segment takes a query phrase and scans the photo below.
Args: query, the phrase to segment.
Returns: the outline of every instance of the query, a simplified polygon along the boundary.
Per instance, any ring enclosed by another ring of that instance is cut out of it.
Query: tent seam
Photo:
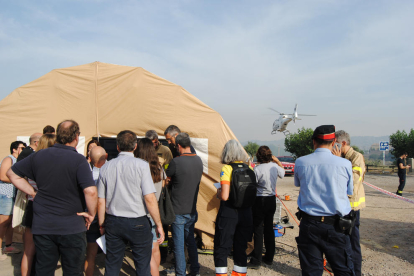
[[[99,116],[98,109],[98,92],[97,94],[98,88],[98,63],[100,62],[96,62],[95,73],[95,101],[96,119],[96,128],[97,138],[99,142],[100,133],[99,135],[99,125],[98,120]]]

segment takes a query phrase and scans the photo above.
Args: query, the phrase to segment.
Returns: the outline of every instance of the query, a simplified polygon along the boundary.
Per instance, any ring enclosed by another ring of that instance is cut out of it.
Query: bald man
[[[95,264],[95,259],[98,252],[99,247],[95,240],[101,236],[100,232],[97,216],[96,216],[89,229],[86,233],[87,242],[86,257],[84,266],[85,276],[91,276],[94,274]],[[95,182],[96,184],[99,176],[99,170],[105,163],[107,159],[108,155],[105,150],[105,149],[100,146],[95,146],[89,151],[89,155],[91,160],[91,166]]]
[[[89,155],[90,155],[92,165],[97,168],[101,168],[105,163],[107,159],[108,155],[103,147],[99,146],[96,146],[92,148]]]
[[[80,129],[78,123],[72,120],[67,120],[60,123],[57,128],[56,144],[51,147],[44,149],[13,165],[7,174],[11,182],[19,189],[35,198],[33,205],[33,220],[32,229],[33,237],[36,248],[36,275],[53,276],[59,259],[61,256],[63,275],[83,275],[83,265],[85,260],[86,246],[86,232],[95,217],[97,208],[97,189],[92,177],[90,168],[84,156],[80,155],[76,150],[79,141]],[[36,180],[38,191],[33,188],[27,181],[25,177]],[[85,202],[89,212],[84,212],[83,202]]]
[[[17,159],[17,163],[18,162],[22,160],[30,155],[36,151],[39,141],[39,140],[42,135],[42,133],[35,133],[30,136],[29,141],[30,145],[24,149],[23,150],[20,154]]]

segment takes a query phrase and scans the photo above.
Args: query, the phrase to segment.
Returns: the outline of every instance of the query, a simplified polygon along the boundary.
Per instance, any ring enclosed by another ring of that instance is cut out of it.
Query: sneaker
[[[9,257],[5,254],[3,254],[1,247],[0,249],[0,261],[3,261],[7,259]]]
[[[259,269],[260,268],[260,264],[257,264],[250,262],[247,264],[247,268],[250,269]]]
[[[4,247],[3,249],[3,253],[6,254],[17,254],[21,252],[21,250],[16,248],[13,246],[7,246],[9,247]]]

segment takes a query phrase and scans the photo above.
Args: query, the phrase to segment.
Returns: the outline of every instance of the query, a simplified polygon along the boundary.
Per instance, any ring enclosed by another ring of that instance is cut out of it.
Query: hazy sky
[[[294,132],[299,127],[315,127],[322,124],[334,124],[339,129],[345,129],[353,136],[375,136],[388,135],[398,130],[413,128],[414,114],[412,108],[414,104],[414,1],[210,1],[36,1],[16,1],[0,0],[0,100],[19,87],[55,69],[84,64],[96,61],[124,65],[142,67],[149,71],[183,87],[206,104],[220,113],[239,139],[280,140],[284,134],[270,135],[272,125],[277,116],[266,108],[271,107],[282,112],[292,112],[295,104],[299,104],[298,113],[317,114],[317,117],[306,117],[287,128]]]

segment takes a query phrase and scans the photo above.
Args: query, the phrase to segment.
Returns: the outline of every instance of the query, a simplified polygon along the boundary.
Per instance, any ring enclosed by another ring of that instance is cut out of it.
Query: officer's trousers
[[[252,240],[253,230],[253,221],[251,208],[238,209],[232,208],[227,205],[228,203],[222,201],[217,215],[215,228],[214,247],[214,259],[216,270],[216,274],[223,274],[227,275],[227,258],[233,247],[234,270],[241,275],[245,274],[247,269],[247,254],[246,256],[247,243]],[[236,270],[240,268],[240,272]]]
[[[323,253],[332,268],[335,276],[348,275],[354,276],[354,269],[352,259],[352,250],[349,236],[347,235],[336,232],[334,226],[306,218],[302,218],[300,225],[299,237],[296,238],[299,254],[300,263],[302,271],[302,275],[317,275],[319,276],[323,274]]]

